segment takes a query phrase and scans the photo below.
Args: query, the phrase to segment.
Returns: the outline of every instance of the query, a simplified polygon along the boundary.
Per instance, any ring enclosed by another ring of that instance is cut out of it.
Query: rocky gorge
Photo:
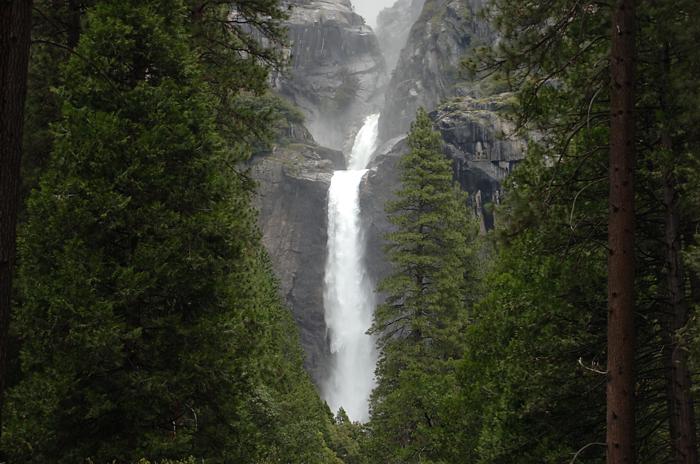
[[[380,111],[378,148],[360,185],[360,207],[367,250],[364,257],[371,280],[376,283],[391,270],[383,254],[384,236],[390,229],[383,207],[399,186],[398,161],[407,150],[405,136],[418,106],[426,107],[443,137],[445,156],[452,160],[454,179],[469,195],[469,203],[480,219],[483,233],[494,225],[491,204],[498,202],[503,179],[524,154],[524,143],[511,138],[512,127],[502,114],[509,102],[510,95],[487,92],[460,76],[460,61],[475,45],[492,43],[495,35],[477,14],[484,5],[482,0],[463,2],[444,0],[402,0],[380,13],[376,33],[355,13],[349,0],[300,0],[290,2],[291,12],[288,22],[291,61],[288,71],[275,77],[276,91],[304,113],[306,128],[264,155],[253,158],[250,172],[258,184],[257,202],[263,239],[281,286],[282,295],[295,316],[306,355],[305,366],[318,386],[324,382],[331,356],[323,305],[324,267],[326,259],[328,190],[334,170],[344,169],[353,139],[365,115]]]

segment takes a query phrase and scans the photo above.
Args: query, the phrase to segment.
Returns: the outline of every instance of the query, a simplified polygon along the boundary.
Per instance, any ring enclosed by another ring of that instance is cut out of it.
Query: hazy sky
[[[376,28],[376,18],[379,11],[394,4],[396,0],[351,0],[352,3],[356,12],[365,18],[366,23],[370,25],[372,28]]]

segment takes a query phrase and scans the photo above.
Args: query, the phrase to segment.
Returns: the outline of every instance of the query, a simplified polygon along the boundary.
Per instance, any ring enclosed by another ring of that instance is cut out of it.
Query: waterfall
[[[376,146],[379,114],[373,114],[366,118],[363,126],[356,136],[348,164],[349,170],[334,172],[328,194],[328,250],[324,283],[324,302],[325,320],[328,331],[332,361],[326,382],[322,389],[324,398],[334,413],[342,406],[352,421],[366,421],[369,416],[368,403],[370,394],[374,386],[374,371],[377,359],[375,340],[365,333],[371,325],[375,303],[374,290],[364,265],[365,244],[361,224],[359,198],[359,186]]]

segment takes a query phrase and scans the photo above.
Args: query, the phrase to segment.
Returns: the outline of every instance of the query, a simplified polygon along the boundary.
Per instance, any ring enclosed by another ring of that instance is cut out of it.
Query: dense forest
[[[480,32],[480,40],[467,41],[449,75],[457,96],[477,108],[470,112],[492,125],[496,106],[501,136],[522,149],[522,156],[499,182],[498,194],[485,204],[465,186],[443,125],[466,112],[448,97],[430,107],[418,90],[406,138],[390,139],[400,118],[388,100],[380,115],[336,124],[357,134],[350,161],[363,146],[367,159],[382,152],[375,139],[393,140],[397,188],[383,205],[388,229],[383,238],[387,271],[376,285],[377,306],[366,334],[376,352],[373,389],[367,401],[368,421],[329,405],[328,382],[320,381],[298,316],[262,222],[258,192],[270,187],[254,176],[275,156],[287,156],[276,164],[308,184],[321,175],[303,176],[302,158],[332,171],[319,157],[342,152],[316,146],[317,131],[373,106],[352,107],[367,85],[358,71],[334,56],[340,77],[330,92],[309,77],[303,106],[277,86],[306,49],[294,48],[291,16],[309,1],[251,0],[0,0],[0,463],[184,464],[207,463],[477,463],[698,463],[698,434],[695,415],[700,369],[700,79],[700,11],[696,1],[489,0],[424,0],[398,9],[413,22],[392,79],[403,78],[422,51],[410,44],[438,36],[459,20]],[[355,192],[360,205],[381,168],[365,159]],[[387,80],[375,87],[388,99],[400,87]],[[329,100],[307,97],[314,92],[329,92]],[[474,165],[484,161],[479,142]],[[287,192],[284,201],[307,201]],[[365,23],[352,25],[366,37]],[[324,325],[323,338],[335,335]]]

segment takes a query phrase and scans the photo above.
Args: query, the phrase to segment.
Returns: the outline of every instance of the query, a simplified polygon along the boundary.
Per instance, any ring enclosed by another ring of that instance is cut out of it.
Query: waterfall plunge
[[[328,198],[328,254],[325,271],[324,288],[324,301],[325,319],[333,358],[327,380],[323,388],[323,397],[334,412],[343,407],[352,421],[365,421],[369,418],[368,401],[374,385],[374,371],[377,359],[374,339],[365,333],[371,325],[375,303],[374,291],[364,266],[365,245],[361,225],[359,198],[359,186],[376,146],[379,114],[373,114],[366,118],[363,126],[356,136],[346,171],[335,171],[330,186]]]

